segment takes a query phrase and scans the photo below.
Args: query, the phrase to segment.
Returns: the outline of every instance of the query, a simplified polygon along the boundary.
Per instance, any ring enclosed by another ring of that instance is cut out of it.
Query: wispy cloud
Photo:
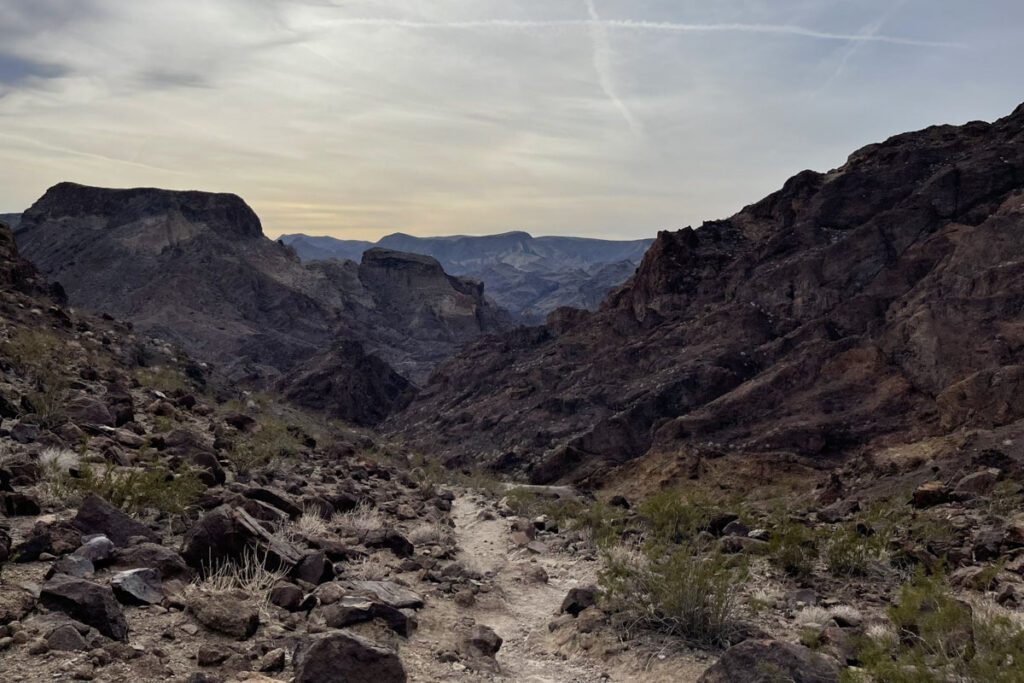
[[[615,84],[612,63],[612,51],[607,26],[602,22],[595,5],[594,0],[585,0],[586,7],[590,18],[590,34],[592,43],[594,67],[601,87],[606,96],[618,110],[634,134],[642,134],[642,125],[619,95]]]
[[[965,43],[926,40],[882,34],[828,32],[791,24],[729,23],[687,23],[665,22],[624,19],[601,19],[593,15],[588,19],[541,20],[522,20],[500,19],[461,21],[427,21],[384,18],[341,18],[330,21],[332,25],[363,26],[412,29],[464,30],[475,29],[553,29],[571,27],[593,28],[680,33],[746,33],[782,35],[832,41],[873,42],[912,47],[947,48],[965,48]]]

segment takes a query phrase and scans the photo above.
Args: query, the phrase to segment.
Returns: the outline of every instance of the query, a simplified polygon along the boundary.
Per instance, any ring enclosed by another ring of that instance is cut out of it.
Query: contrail
[[[612,54],[607,27],[602,23],[593,0],[585,0],[590,19],[589,27],[593,48],[593,63],[601,87],[607,97],[619,111],[634,134],[642,134],[642,126],[625,103],[618,94],[615,86],[612,69]]]
[[[847,66],[852,59],[868,42],[862,41],[858,42],[851,42],[845,47],[837,66],[830,76],[814,91],[815,95],[828,87],[844,73]],[[906,4],[907,0],[897,0],[884,14],[873,22],[864,27],[860,34],[866,36],[873,36],[877,35],[889,18]]]
[[[821,31],[796,25],[727,23],[704,24],[605,19],[531,20],[423,21],[377,18],[344,18],[326,22],[331,25],[364,26],[421,30],[516,29],[544,29],[574,27],[590,27],[596,24],[606,29],[686,33],[742,33],[787,35],[814,39],[853,42],[871,42],[914,47],[949,48],[966,48],[963,43],[923,40],[880,34],[857,33],[853,34]]]

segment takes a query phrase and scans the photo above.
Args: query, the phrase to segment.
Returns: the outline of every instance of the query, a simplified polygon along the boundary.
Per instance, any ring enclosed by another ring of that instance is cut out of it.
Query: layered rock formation
[[[304,261],[360,260],[362,254],[373,247],[431,256],[438,260],[447,272],[480,280],[497,303],[525,321],[540,322],[550,312],[561,306],[595,308],[611,289],[621,284],[632,275],[652,240],[617,241],[566,237],[534,237],[524,232],[484,236],[420,237],[399,233],[386,236],[376,243],[301,235],[285,235],[280,239],[294,248]]]
[[[649,453],[694,458],[740,452],[829,459],[971,427],[997,427],[1024,417],[1024,396],[1020,395],[1024,345],[1024,109],[996,122],[932,127],[856,151],[842,167],[824,174],[806,171],[789,180],[781,190],[725,220],[660,234],[633,279],[607,298],[598,313],[556,310],[546,325],[483,340],[441,368],[410,408],[391,422],[390,429],[420,448],[437,450],[453,461],[484,461],[499,469],[524,470],[535,480],[583,479]]]
[[[341,341],[354,341],[413,381],[423,380],[432,365],[481,333],[497,330],[507,323],[504,314],[484,298],[481,287],[446,275],[437,262],[423,257],[374,251],[365,255],[362,264],[334,263],[305,267],[291,249],[264,237],[258,216],[235,195],[143,189],[109,190],[64,183],[52,188],[24,214],[16,234],[23,252],[50,278],[66,287],[71,304],[129,319],[141,331],[176,342],[196,357],[222,364],[233,377],[261,380],[289,372]],[[386,371],[382,377],[363,376],[353,380],[353,386],[392,382]],[[376,364],[347,363],[354,373],[372,371]]]

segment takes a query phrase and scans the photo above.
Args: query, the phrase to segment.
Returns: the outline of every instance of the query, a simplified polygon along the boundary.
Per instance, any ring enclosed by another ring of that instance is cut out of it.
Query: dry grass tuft
[[[387,519],[381,511],[364,502],[351,511],[334,515],[331,521],[331,525],[338,529],[343,534],[360,536],[373,531],[384,529],[387,523]]]

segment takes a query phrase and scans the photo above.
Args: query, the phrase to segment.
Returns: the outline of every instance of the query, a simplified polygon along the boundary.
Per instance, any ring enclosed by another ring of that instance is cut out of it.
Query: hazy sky
[[[298,231],[368,239],[397,230],[418,234],[485,233],[521,228],[539,234],[638,237],[726,216],[767,194],[798,170],[835,168],[855,148],[911,128],[1005,115],[1024,99],[1024,2],[1018,0],[282,0],[0,0],[0,211],[20,211],[60,180],[115,187],[144,186],[238,192],[259,212],[269,235]]]

